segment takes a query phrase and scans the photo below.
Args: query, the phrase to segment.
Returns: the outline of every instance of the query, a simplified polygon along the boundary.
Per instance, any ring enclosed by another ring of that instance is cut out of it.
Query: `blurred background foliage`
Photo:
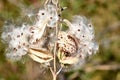
[[[96,39],[99,44],[99,50],[97,54],[88,60],[86,65],[81,68],[80,70],[69,72],[62,72],[59,76],[60,80],[120,80],[120,0],[60,0],[61,6],[64,6],[68,8],[63,12],[62,18],[63,17],[71,20],[71,16],[74,15],[81,15],[85,16],[91,20],[94,26],[96,35]],[[51,80],[51,74],[48,69],[46,70],[40,66],[36,63],[28,59],[24,59],[21,61],[15,62],[11,62],[6,59],[4,51],[5,51],[6,45],[2,43],[1,39],[0,42],[0,80]],[[27,14],[30,13],[36,13],[37,11],[41,6],[42,3],[43,5],[44,0],[0,0],[0,34],[2,33],[2,29],[5,23],[7,22],[17,24],[17,25],[26,22],[34,22],[34,19],[27,18]]]

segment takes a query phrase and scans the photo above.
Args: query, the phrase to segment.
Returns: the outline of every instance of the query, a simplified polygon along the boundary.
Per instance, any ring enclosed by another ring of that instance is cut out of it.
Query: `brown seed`
[[[92,52],[91,48],[89,51]]]
[[[27,44],[23,43],[23,47],[24,46]]]
[[[50,17],[50,19],[53,19],[53,17]]]
[[[68,39],[71,39],[70,35],[67,35]]]
[[[61,17],[60,13],[58,16]]]
[[[10,37],[10,35],[7,36]]]
[[[36,44],[36,42],[33,42],[33,44]]]
[[[64,46],[65,47],[66,47],[65,43]]]
[[[20,37],[20,35],[17,35],[17,37]]]
[[[77,30],[80,31],[80,29]]]
[[[70,53],[69,52],[65,52],[65,56],[68,57],[70,56]]]
[[[15,48],[12,49],[15,51],[17,51],[17,49]]]
[[[61,36],[60,38],[62,39],[64,37]]]
[[[36,42],[40,41],[38,40],[40,39],[36,39]]]
[[[44,15],[44,13],[41,14]]]
[[[87,25],[90,27],[91,27],[91,24]]]
[[[33,31],[30,33],[35,33]]]
[[[19,46],[18,44],[18,48],[21,48],[20,44]]]
[[[20,34],[23,35],[23,33]]]
[[[52,27],[49,27],[49,29],[52,29]]]
[[[82,58],[82,55],[78,56],[81,58]]]

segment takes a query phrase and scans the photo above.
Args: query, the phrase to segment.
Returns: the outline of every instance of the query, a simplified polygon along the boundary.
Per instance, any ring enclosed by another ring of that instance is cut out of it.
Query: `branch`
[[[106,65],[100,65],[88,67],[86,67],[83,69],[87,72],[90,72],[98,70],[106,70],[104,71],[111,70],[120,70],[120,64],[113,64],[115,65],[112,64],[108,65],[110,64]]]

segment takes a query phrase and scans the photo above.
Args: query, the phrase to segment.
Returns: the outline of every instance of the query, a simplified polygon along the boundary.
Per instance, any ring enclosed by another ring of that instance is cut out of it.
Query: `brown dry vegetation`
[[[76,14],[77,15],[83,15],[90,19],[91,19],[92,22],[94,26],[96,35],[96,40],[98,41],[99,45],[99,52],[89,60],[85,66],[81,69],[77,71],[69,72],[62,72],[60,75],[61,80],[120,80],[120,0],[60,0],[61,5],[64,6],[68,7],[63,13],[62,17],[69,19],[71,19],[71,16]],[[48,69],[46,70],[41,67],[36,63],[30,60],[26,57],[22,61],[18,62],[14,62],[14,63],[9,61],[5,58],[5,54],[4,52],[6,45],[4,44],[0,41],[0,80],[52,80],[51,75]],[[26,19],[25,12],[26,9],[30,9],[26,12],[29,12],[32,8],[36,13],[36,10],[40,7],[43,2],[43,0],[0,0],[0,33],[2,32],[2,28],[4,24],[5,21],[8,21],[19,24],[25,21],[27,22],[30,21]],[[23,10],[22,11],[22,7],[25,9]]]

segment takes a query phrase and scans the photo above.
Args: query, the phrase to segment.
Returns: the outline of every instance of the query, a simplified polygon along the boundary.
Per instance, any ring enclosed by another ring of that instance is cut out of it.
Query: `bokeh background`
[[[120,0],[60,0],[61,6],[64,6],[68,8],[63,12],[63,15],[61,16],[70,20],[72,15],[80,15],[85,16],[91,20],[94,26],[96,35],[96,39],[99,44],[99,49],[98,53],[90,58],[87,62],[80,70],[69,72],[62,72],[59,76],[59,80],[120,80]],[[5,51],[6,47],[6,45],[2,43],[2,40],[0,40],[0,80],[52,80],[52,78],[51,74],[49,70],[42,67],[28,58],[24,58],[20,61],[16,62],[12,62],[6,59],[4,51]],[[28,14],[32,15],[33,14],[37,13],[38,9],[43,6],[40,5],[46,0],[0,0],[0,35],[3,31],[3,27],[7,22],[8,26],[10,24],[14,24],[19,25],[26,22],[30,24],[34,22],[34,18],[28,18]]]

